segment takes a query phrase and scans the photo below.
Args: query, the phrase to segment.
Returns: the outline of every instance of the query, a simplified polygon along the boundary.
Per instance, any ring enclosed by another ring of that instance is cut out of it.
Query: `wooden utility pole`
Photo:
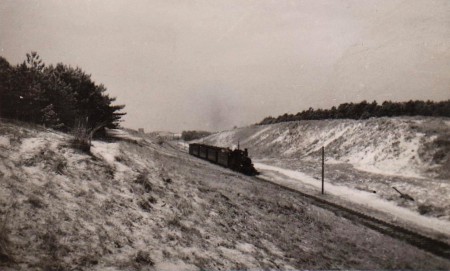
[[[324,145],[322,148],[322,194],[324,194]]]

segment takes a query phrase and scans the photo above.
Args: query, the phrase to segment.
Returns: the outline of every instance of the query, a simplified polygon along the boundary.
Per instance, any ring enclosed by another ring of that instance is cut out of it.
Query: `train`
[[[254,176],[259,174],[255,168],[248,154],[248,150],[246,149],[242,150],[238,149],[232,150],[229,148],[225,148],[196,143],[191,143],[193,144],[189,144],[189,154],[199,158],[224,167],[229,168],[233,170],[250,176]]]

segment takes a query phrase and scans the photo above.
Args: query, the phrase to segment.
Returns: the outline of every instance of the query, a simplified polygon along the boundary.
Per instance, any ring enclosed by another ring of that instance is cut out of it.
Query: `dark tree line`
[[[203,137],[205,137],[211,134],[210,132],[204,131],[183,131],[181,135],[181,138],[185,141],[189,141],[202,138]]]
[[[62,64],[46,66],[35,51],[27,54],[24,62],[16,66],[11,66],[6,59],[0,56],[0,117],[41,124],[56,129],[68,132],[81,125],[87,129],[102,132],[106,128],[118,128],[120,118],[126,113],[120,112],[125,105],[111,105],[116,100],[107,94],[105,86],[96,84],[91,77],[79,68],[75,68]]]
[[[369,104],[366,100],[359,103],[345,103],[341,104],[337,107],[334,106],[330,109],[316,109],[310,108],[296,114],[286,114],[276,117],[268,117],[259,123],[261,125],[283,122],[305,120],[341,119],[365,119],[373,117],[384,117],[407,116],[437,116],[450,117],[450,100],[438,102],[428,101],[411,100],[407,102],[399,102],[385,101],[380,105],[375,101]]]

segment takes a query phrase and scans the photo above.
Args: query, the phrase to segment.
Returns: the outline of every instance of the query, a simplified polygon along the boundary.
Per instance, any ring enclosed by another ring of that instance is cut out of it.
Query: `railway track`
[[[258,176],[248,177],[250,178],[254,178],[260,181],[272,184],[300,195],[307,199],[310,203],[319,207],[330,211],[340,216],[360,224],[384,234],[408,243],[418,248],[443,258],[450,260],[450,246],[448,243],[432,238],[397,225],[393,224],[354,210],[337,204],[316,196],[305,193],[279,184],[270,181]],[[167,144],[175,150],[180,151],[181,150],[170,144]],[[185,150],[181,152],[187,153]]]
[[[254,178],[264,182],[270,183],[301,195],[314,205],[330,211],[340,216],[355,222],[359,223],[384,234],[406,242],[416,247],[446,259],[450,260],[450,245],[445,242],[438,240],[432,238],[391,223],[379,219],[334,203],[313,195],[308,194],[291,188],[280,185],[260,177],[256,176]]]

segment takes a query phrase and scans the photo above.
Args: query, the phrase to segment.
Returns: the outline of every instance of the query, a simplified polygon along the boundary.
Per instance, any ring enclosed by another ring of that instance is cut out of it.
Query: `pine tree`
[[[105,127],[112,128],[118,128],[121,117],[126,114],[121,111],[124,105],[113,105],[115,99],[106,94],[107,88],[103,85],[97,85],[90,76],[79,68],[74,68],[60,63],[55,66],[46,67],[36,52],[26,54],[26,61],[12,68],[5,59],[0,56],[0,116],[38,123],[50,127],[65,131],[69,131],[81,125],[86,129],[87,135],[91,136],[96,132],[100,134],[105,131]]]
[[[0,117],[12,117],[14,110],[12,105],[10,102],[11,98],[10,85],[11,76],[12,72],[12,68],[8,61],[4,58],[0,56]]]

